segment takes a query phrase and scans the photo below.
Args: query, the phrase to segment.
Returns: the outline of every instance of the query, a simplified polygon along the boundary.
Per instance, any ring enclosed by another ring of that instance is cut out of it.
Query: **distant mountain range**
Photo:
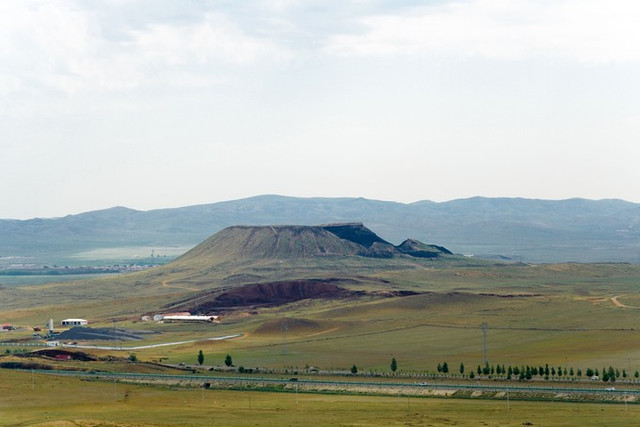
[[[59,257],[96,249],[142,246],[151,247],[194,246],[224,228],[234,225],[309,225],[331,223],[359,222],[376,231],[382,239],[398,245],[408,237],[445,247],[456,253],[488,258],[498,258],[532,262],[640,262],[640,205],[620,200],[598,200],[573,199],[556,201],[515,198],[471,198],[439,203],[426,201],[407,204],[355,198],[301,198],[265,195],[239,200],[178,208],[141,211],[118,207],[59,218],[22,220],[0,220],[0,257],[33,256],[43,259],[55,255]]]

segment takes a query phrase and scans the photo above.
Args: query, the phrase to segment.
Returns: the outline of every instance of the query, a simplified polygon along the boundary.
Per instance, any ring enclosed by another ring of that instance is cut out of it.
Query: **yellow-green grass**
[[[226,391],[140,385],[97,381],[85,381],[77,379],[25,372],[0,371],[0,424],[5,425],[78,426],[101,425],[123,426],[212,425],[413,425],[511,425],[515,426],[528,425],[563,426],[567,425],[622,426],[632,425],[640,415],[639,405],[509,401],[499,400],[493,401],[429,398],[383,397],[242,391]],[[63,420],[74,424],[62,424]]]
[[[363,372],[388,370],[391,357],[396,357],[402,370],[433,372],[437,364],[446,361],[455,370],[461,361],[469,368],[483,362],[483,337],[480,327],[481,322],[488,322],[487,355],[490,363],[521,365],[547,364],[585,369],[612,365],[621,369],[630,369],[629,375],[640,368],[640,331],[636,330],[637,312],[631,309],[618,308],[608,299],[598,303],[564,296],[503,298],[493,296],[429,294],[398,298],[357,301],[345,300],[292,304],[282,307],[261,310],[258,315],[235,315],[223,320],[220,325],[158,324],[151,322],[117,322],[118,327],[155,329],[164,333],[150,336],[142,342],[133,341],[116,343],[122,347],[211,337],[239,333],[244,336],[226,341],[203,341],[187,344],[149,349],[116,351],[86,350],[99,355],[117,354],[125,357],[134,352],[142,360],[163,360],[174,363],[195,363],[198,350],[204,350],[206,365],[221,365],[227,352],[232,355],[237,366],[273,368],[315,366],[323,368],[348,369],[355,363]],[[279,329],[283,319],[288,323],[286,335]],[[94,344],[113,345],[113,341]],[[2,335],[8,337],[16,333],[12,332]]]
[[[483,339],[480,325],[485,322],[489,325],[487,340],[489,362],[504,364],[552,364],[585,369],[611,365],[633,371],[640,369],[640,341],[637,329],[638,310],[617,307],[610,298],[620,294],[619,303],[635,305],[640,293],[640,267],[621,264],[571,264],[532,266],[450,266],[446,268],[430,268],[434,263],[416,261],[411,269],[398,261],[364,261],[356,265],[347,259],[337,262],[336,270],[327,271],[328,259],[304,272],[304,261],[287,261],[279,270],[270,259],[257,263],[242,263],[203,273],[205,277],[218,277],[220,281],[208,284],[216,288],[227,274],[252,273],[261,277],[314,277],[315,273],[345,275],[351,266],[360,283],[351,286],[355,290],[408,289],[431,293],[400,298],[360,297],[355,299],[307,300],[272,308],[251,309],[224,317],[219,325],[159,324],[139,321],[140,315],[160,310],[162,305],[194,292],[183,289],[165,287],[161,276],[132,275],[121,278],[71,284],[25,287],[0,291],[11,299],[0,299],[1,320],[29,326],[41,326],[50,318],[80,317],[89,319],[93,326],[113,327],[111,319],[117,318],[116,327],[161,331],[140,342],[117,343],[123,346],[179,341],[242,333],[242,338],[221,342],[203,341],[185,345],[117,352],[87,350],[101,355],[107,353],[126,355],[133,351],[142,360],[165,360],[176,363],[194,363],[198,351],[202,349],[213,364],[221,364],[226,353],[233,354],[235,365],[269,367],[317,365],[323,368],[348,368],[355,364],[363,371],[387,369],[391,357],[397,357],[401,370],[433,371],[438,363],[445,361],[456,368],[462,361],[467,367],[483,362]],[[197,277],[183,281],[171,281],[170,285],[206,287]],[[279,327],[283,318],[289,318],[285,352],[282,345],[283,335]],[[19,335],[11,331],[0,336],[2,340]],[[380,283],[379,278],[387,279],[390,283]],[[169,274],[186,274],[183,270]]]

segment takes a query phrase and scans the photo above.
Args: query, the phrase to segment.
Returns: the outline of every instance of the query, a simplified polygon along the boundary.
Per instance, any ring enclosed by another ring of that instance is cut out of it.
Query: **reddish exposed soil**
[[[336,285],[336,283],[353,281],[342,279],[331,278],[327,279],[304,279],[251,284],[239,287],[220,293],[201,294],[188,300],[184,300],[177,305],[172,305],[171,309],[183,309],[193,312],[203,313],[218,312],[222,309],[227,309],[244,307],[278,305],[310,298],[341,298],[355,295],[359,293],[346,290]]]
[[[331,283],[330,280],[312,280],[300,280],[263,283],[243,286],[221,294],[212,302],[218,307],[231,307],[272,304],[275,305],[311,298],[334,298],[348,295],[348,291]]]
[[[35,355],[43,357],[56,358],[62,358],[59,356],[68,356],[71,360],[89,361],[93,361],[97,360],[96,357],[86,353],[77,351],[71,351],[60,349],[43,349],[27,354],[31,356]]]

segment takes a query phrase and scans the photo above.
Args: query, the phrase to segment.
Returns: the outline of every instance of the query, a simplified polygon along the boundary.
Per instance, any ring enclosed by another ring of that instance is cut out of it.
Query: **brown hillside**
[[[334,284],[343,281],[342,279],[333,279],[305,279],[252,284],[241,286],[222,292],[213,292],[209,291],[197,295],[191,296],[185,300],[166,306],[173,310],[183,310],[202,313],[217,313],[223,310],[254,306],[278,305],[310,298],[337,298],[352,295],[353,293]]]
[[[220,231],[176,260],[176,263],[194,260],[201,257],[206,257],[212,264],[243,259],[290,258],[315,257],[333,255],[355,255],[361,250],[361,246],[353,242],[347,241],[320,227],[308,226],[233,226]]]

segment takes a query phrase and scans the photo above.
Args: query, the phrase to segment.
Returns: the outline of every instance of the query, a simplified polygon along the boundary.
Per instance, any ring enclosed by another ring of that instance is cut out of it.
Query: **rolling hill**
[[[619,200],[594,200],[574,199],[557,201],[511,198],[470,198],[441,203],[426,201],[407,204],[354,198],[300,198],[276,196],[259,196],[246,199],[180,208],[139,211],[121,207],[50,219],[0,220],[0,258],[18,257],[33,257],[43,262],[101,248],[154,247],[191,247],[223,228],[238,224],[264,225],[307,224],[362,222],[377,230],[382,239],[397,245],[408,236],[427,242],[438,242],[453,252],[491,258],[504,258],[533,262],[640,262],[640,205]]]

